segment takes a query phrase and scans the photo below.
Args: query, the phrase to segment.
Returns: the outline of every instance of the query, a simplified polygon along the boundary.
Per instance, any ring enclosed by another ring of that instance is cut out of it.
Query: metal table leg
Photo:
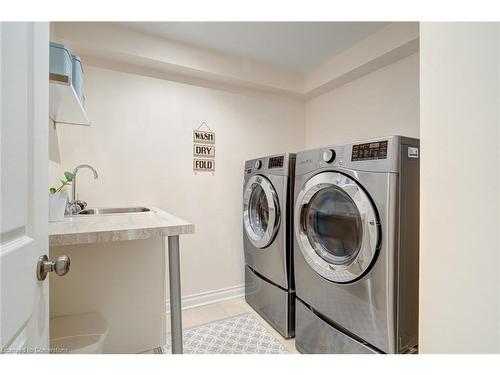
[[[170,299],[171,338],[172,346],[172,354],[183,354],[182,331],[182,319],[181,298],[180,275],[179,236],[169,236],[168,239],[169,263],[169,277]]]

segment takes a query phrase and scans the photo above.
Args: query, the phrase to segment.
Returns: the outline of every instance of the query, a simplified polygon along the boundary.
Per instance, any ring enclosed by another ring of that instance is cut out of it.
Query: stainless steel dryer
[[[295,162],[295,154],[282,154],[250,160],[245,163],[243,198],[243,229],[245,261],[245,291],[246,301],[265,319],[286,338],[293,337],[294,333],[294,306],[295,298],[293,280],[292,256],[293,238],[292,215],[293,181]]]
[[[296,345],[299,351],[309,353],[401,353],[414,351],[417,345],[418,323],[418,255],[419,233],[419,140],[397,136],[392,136],[367,141],[322,148],[298,153],[296,163],[294,224],[295,228],[295,284],[297,297],[296,314]]]

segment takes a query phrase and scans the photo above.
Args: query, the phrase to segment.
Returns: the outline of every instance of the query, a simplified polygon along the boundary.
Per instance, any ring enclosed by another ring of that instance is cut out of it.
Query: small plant
[[[64,171],[65,180],[59,180],[61,181],[61,185],[57,188],[51,187],[48,191],[52,194],[59,192],[67,186],[71,185],[71,184],[74,179],[74,174],[66,171],[65,173]]]

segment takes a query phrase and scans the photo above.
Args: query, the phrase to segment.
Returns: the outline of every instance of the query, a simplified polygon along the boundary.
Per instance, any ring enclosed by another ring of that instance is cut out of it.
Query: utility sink
[[[148,208],[144,207],[126,207],[124,208],[91,208],[85,209],[79,212],[78,215],[98,215],[111,214],[132,213],[139,213],[148,212],[152,211]]]

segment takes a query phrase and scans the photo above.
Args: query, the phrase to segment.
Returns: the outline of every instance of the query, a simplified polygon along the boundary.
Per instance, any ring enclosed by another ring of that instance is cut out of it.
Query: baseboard
[[[189,295],[182,297],[182,310],[201,306],[244,296],[245,288],[244,284],[242,285],[236,286],[195,294]],[[170,303],[167,299],[166,306],[167,312],[171,311],[170,310]]]

